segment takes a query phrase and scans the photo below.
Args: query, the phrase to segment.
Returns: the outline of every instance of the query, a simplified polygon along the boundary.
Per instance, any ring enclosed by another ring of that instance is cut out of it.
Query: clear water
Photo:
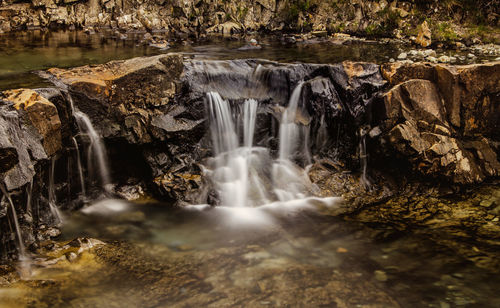
[[[34,268],[31,283],[0,290],[9,295],[12,303],[43,307],[66,305],[78,307],[141,307],[232,306],[259,307],[271,306],[380,307],[498,307],[500,300],[497,288],[500,282],[497,274],[476,267],[447,248],[440,246],[417,233],[402,233],[382,227],[371,228],[330,216],[328,209],[311,201],[310,207],[292,211],[281,208],[269,210],[270,224],[232,224],[227,213],[217,208],[170,209],[164,204],[134,204],[119,200],[103,200],[86,209],[84,213],[77,213],[65,224],[62,240],[83,236],[101,239],[108,243],[90,255],[84,254],[71,263],[63,260],[58,266]],[[4,297],[3,302],[8,303],[8,297]]]
[[[224,59],[247,58],[260,58],[284,62],[336,63],[346,60],[358,60],[378,62],[385,62],[391,57],[396,57],[399,51],[399,47],[393,44],[389,45],[357,42],[350,45],[336,45],[328,43],[318,44],[305,44],[287,45],[272,37],[264,37],[258,38],[263,48],[256,50],[238,50],[247,43],[244,38],[235,40],[214,37],[200,42],[172,42],[170,49],[164,50],[141,44],[143,33],[129,33],[127,39],[123,40],[119,39],[110,31],[104,31],[96,34],[88,35],[80,31],[59,31],[55,32],[33,31],[27,31],[0,35],[0,90],[24,87],[33,88],[51,85],[32,72],[53,67],[67,68],[91,64],[97,64],[140,56],[155,55],[170,52],[183,52],[189,56],[197,58]]]

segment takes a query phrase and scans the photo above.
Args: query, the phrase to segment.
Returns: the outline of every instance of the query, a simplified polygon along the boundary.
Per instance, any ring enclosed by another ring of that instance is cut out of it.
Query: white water
[[[79,148],[77,140],[73,137],[72,139],[75,146],[75,148],[77,156],[77,166],[79,174],[79,178],[81,187],[81,191],[84,196],[86,195],[84,178],[83,173]]]
[[[48,198],[49,207],[52,214],[58,224],[63,222],[62,214],[60,212],[57,206],[57,202],[55,192],[54,175],[55,177],[55,168],[56,156],[53,156],[51,162],[51,168],[49,176]]]
[[[279,209],[286,209],[290,211],[310,207],[314,204],[322,204],[326,206],[331,206],[337,203],[338,198],[317,198],[311,197],[312,186],[306,171],[298,166],[292,160],[296,151],[308,151],[308,139],[305,135],[309,132],[308,128],[295,122],[302,88],[301,82],[293,92],[288,106],[284,111],[281,122],[279,136],[279,157],[273,161],[269,149],[254,146],[258,102],[251,99],[246,100],[242,106],[233,106],[216,92],[207,92],[207,108],[214,154],[208,162],[207,173],[217,193],[221,203],[217,210],[228,215],[228,221],[237,224],[269,224],[272,220],[272,213]],[[193,205],[193,209],[202,210],[207,207]],[[306,161],[310,159],[309,155],[303,153]]]
[[[22,279],[28,278],[30,275],[30,258],[26,251],[17,215],[13,202],[7,190],[3,184],[0,184],[0,189],[7,200],[11,208],[14,225],[18,242],[19,257],[20,275]]]
[[[104,144],[103,144],[102,140],[92,124],[92,123],[87,115],[81,111],[75,110],[73,114],[74,114],[76,120],[79,127],[80,131],[88,136],[90,140],[90,143],[88,149],[88,169],[90,173],[97,171],[100,177],[100,181],[103,188],[107,191],[109,191],[109,186],[111,183],[107,157]],[[94,162],[96,165],[94,169]]]

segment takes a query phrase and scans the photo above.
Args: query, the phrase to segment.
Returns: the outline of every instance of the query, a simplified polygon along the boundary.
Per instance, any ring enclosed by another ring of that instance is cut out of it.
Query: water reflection
[[[171,49],[162,50],[141,42],[145,33],[128,33],[126,39],[121,38],[110,30],[89,35],[79,31],[35,31],[16,32],[0,35],[0,90],[22,87],[35,88],[49,85],[46,81],[31,72],[54,67],[66,68],[92,64],[99,64],[114,60],[126,59],[139,56],[149,56],[169,52],[184,52],[191,57],[217,59],[260,58],[284,62],[336,63],[346,60],[360,60],[374,62],[385,62],[391,57],[396,57],[399,51],[398,46],[393,44],[379,44],[371,42],[354,42],[348,45],[327,43],[313,44],[285,44],[275,37],[260,37],[259,42],[264,48],[240,50],[246,43],[245,38],[235,39],[222,38],[214,36],[202,41],[192,42],[187,40],[183,41],[171,42]],[[155,35],[162,37],[161,33]]]

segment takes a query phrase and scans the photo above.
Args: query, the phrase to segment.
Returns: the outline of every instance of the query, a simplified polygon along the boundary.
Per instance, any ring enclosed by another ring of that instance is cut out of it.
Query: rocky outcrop
[[[483,182],[487,177],[499,176],[500,166],[498,156],[500,100],[500,62],[491,64],[462,66],[448,66],[419,64],[403,65],[399,64],[382,66],[382,71],[384,75],[394,87],[384,95],[384,106],[385,112],[383,124],[387,131],[385,138],[386,144],[408,160],[414,169],[425,175],[444,178],[462,184]]]

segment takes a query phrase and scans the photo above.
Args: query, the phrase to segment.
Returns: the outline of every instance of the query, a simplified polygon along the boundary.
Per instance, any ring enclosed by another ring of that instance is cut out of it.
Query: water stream
[[[0,190],[5,198],[6,198],[11,209],[11,212],[15,229],[15,233],[17,238],[17,244],[19,253],[18,260],[19,260],[18,264],[19,274],[22,279],[28,278],[30,275],[30,263],[31,259],[26,250],[21,231],[17,214],[15,208],[14,204],[11,197],[4,184],[0,182]]]
[[[57,157],[58,156],[54,156],[51,160],[51,166],[49,176],[48,197],[48,201],[50,209],[51,212],[56,221],[56,224],[59,224],[63,222],[63,218],[61,213],[58,207],[57,206],[57,201],[55,191],[55,185],[54,181],[55,173],[55,168]]]
[[[84,197],[86,194],[85,188],[85,184],[82,166],[80,154],[78,143],[75,137],[73,137],[72,140],[74,144],[77,158],[77,165],[80,183],[81,188],[81,192],[83,195]]]

